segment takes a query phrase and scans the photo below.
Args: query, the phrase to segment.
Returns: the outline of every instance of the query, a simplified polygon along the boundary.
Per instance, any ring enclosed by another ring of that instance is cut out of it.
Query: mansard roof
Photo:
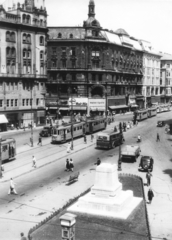
[[[101,28],[99,21],[97,20],[93,17],[89,17],[85,22],[84,20],[84,24],[83,27],[87,28],[92,27],[97,28],[95,27],[100,28]]]

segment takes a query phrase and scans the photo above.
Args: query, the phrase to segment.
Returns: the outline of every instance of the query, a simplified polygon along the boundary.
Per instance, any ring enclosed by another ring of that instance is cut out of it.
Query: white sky
[[[100,23],[102,27],[111,30],[116,30],[122,28],[131,36],[149,41],[155,49],[160,51],[172,54],[172,0],[95,0],[95,8],[96,18]],[[83,26],[83,21],[87,19],[88,15],[88,8],[89,0],[45,0],[45,5],[47,9],[48,15],[48,26]],[[6,0],[6,2],[12,1],[14,2],[17,0]],[[37,3],[42,0],[35,0],[36,4]],[[0,4],[4,2],[4,0],[0,0]],[[24,0],[18,0],[18,1],[22,2]]]

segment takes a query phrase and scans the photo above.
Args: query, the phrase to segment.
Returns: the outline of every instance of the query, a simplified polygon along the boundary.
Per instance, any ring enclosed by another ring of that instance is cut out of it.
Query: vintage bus
[[[0,162],[3,163],[5,161],[7,161],[15,159],[16,153],[16,143],[15,139],[11,138],[7,138],[9,139],[0,139]]]
[[[112,130],[106,130],[97,134],[96,139],[96,146],[97,148],[108,149],[115,148],[117,146],[121,145],[123,143],[124,139],[123,134],[118,131],[117,132],[113,132],[115,131],[111,129]]]

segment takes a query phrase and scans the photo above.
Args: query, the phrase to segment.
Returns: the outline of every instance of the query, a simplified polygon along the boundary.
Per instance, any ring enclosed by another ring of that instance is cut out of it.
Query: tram
[[[3,163],[5,161],[9,161],[15,159],[16,153],[16,143],[15,139],[11,138],[7,138],[9,139],[0,139],[0,162]]]
[[[80,137],[84,135],[85,134],[90,134],[100,130],[102,130],[106,128],[106,118],[101,118],[97,119],[87,119],[87,121],[78,122],[73,123],[73,138]],[[63,126],[59,126],[61,127],[54,128],[52,138],[52,143],[63,143],[69,140],[71,140],[72,136],[72,131],[71,133],[72,127],[71,122],[70,124]]]
[[[140,121],[148,118],[148,110],[146,109],[142,110],[138,110],[137,113],[137,121]]]
[[[157,108],[155,107],[151,107],[153,108],[149,108],[148,111],[148,117],[152,117],[157,115]]]
[[[98,119],[88,119],[86,122],[86,128],[85,132],[86,134],[90,134],[97,131],[102,130],[104,130],[106,127],[107,121],[106,123],[106,118],[102,118]]]

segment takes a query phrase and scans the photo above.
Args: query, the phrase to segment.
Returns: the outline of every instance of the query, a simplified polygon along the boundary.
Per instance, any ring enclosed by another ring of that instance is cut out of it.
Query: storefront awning
[[[138,107],[138,105],[137,104],[133,104],[132,103],[131,108],[134,107]]]
[[[0,115],[0,124],[4,123],[8,123],[8,121],[5,115]]]
[[[121,109],[128,108],[128,106],[126,105],[119,105],[115,106],[110,106],[108,107],[112,110]]]
[[[74,105],[69,107],[71,108],[69,109],[78,110],[87,110],[87,107],[85,106],[78,106]]]
[[[101,107],[91,107],[90,110],[93,111],[105,111],[105,108]]]
[[[67,107],[60,107],[59,110],[66,110],[66,111],[70,109]]]

